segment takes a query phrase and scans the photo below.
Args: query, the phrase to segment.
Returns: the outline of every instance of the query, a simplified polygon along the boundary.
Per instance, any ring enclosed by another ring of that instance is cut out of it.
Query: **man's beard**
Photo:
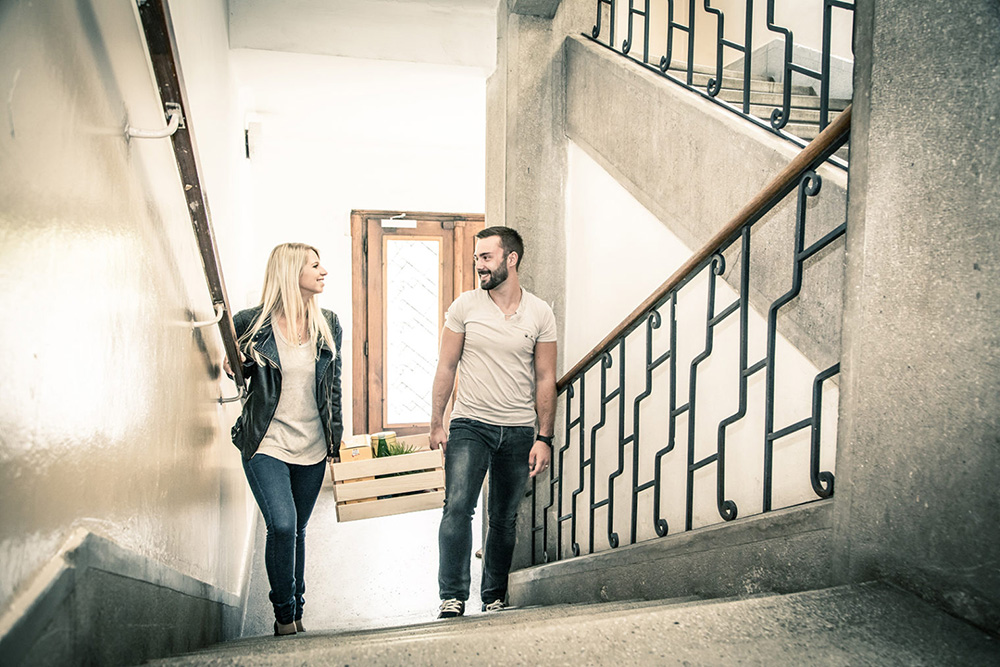
[[[488,276],[484,276],[480,273],[481,287],[484,290],[490,290],[502,284],[508,277],[508,270],[505,263],[502,263],[495,271],[489,271]]]

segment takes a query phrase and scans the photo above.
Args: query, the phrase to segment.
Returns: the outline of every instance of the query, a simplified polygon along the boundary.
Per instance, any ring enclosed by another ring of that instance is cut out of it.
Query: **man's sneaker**
[[[482,610],[484,612],[496,612],[504,610],[506,607],[505,603],[501,600],[496,600],[494,601],[483,605]]]
[[[463,616],[465,607],[465,602],[455,599],[449,599],[441,601],[438,617],[439,619],[446,618],[451,618]]]

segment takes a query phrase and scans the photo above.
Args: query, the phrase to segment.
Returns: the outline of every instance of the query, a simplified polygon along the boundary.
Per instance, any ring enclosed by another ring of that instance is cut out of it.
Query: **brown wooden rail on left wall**
[[[226,355],[233,370],[240,397],[245,395],[245,382],[240,365],[235,330],[210,218],[208,204],[199,175],[199,161],[192,129],[192,123],[188,111],[190,107],[182,77],[173,27],[166,0],[144,0],[137,3],[138,10],[163,109],[170,105],[180,108],[182,121],[171,139],[195,236],[197,241],[212,302],[217,311],[221,308],[222,314],[218,324]]]

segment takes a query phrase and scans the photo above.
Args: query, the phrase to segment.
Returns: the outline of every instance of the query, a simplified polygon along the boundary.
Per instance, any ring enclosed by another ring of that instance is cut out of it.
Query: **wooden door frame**
[[[475,287],[475,275],[471,258],[475,234],[485,226],[485,215],[479,214],[442,213],[382,210],[351,210],[352,261],[352,344],[353,348],[352,363],[353,429],[354,433],[370,433],[373,426],[372,394],[370,386],[374,379],[369,346],[370,332],[373,326],[383,327],[379,310],[376,315],[369,311],[370,280],[382,281],[382,269],[378,266],[373,274],[368,264],[368,244],[372,223],[381,231],[381,221],[395,217],[412,220],[439,222],[443,228],[452,230],[453,293],[448,303],[462,292]],[[372,316],[380,318],[378,323],[371,321]],[[382,412],[377,417],[381,426]],[[381,376],[376,380],[381,384]]]

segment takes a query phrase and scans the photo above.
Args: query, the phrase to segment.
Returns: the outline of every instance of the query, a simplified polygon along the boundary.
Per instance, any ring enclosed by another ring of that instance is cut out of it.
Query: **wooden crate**
[[[419,451],[415,453],[357,461],[334,463],[331,468],[334,482],[334,493],[338,521],[350,521],[442,507],[444,500],[444,482],[443,453],[440,449]],[[409,473],[401,476],[395,473]]]
[[[370,444],[360,441],[349,443],[341,443],[343,445],[339,451],[339,462],[351,462],[363,460],[370,460],[374,457]],[[364,500],[372,500],[375,498],[365,498],[367,499],[351,500],[346,502],[352,504],[360,502]],[[374,480],[374,477],[366,477],[355,481],[361,481]],[[331,462],[331,476],[333,473],[333,465],[337,465]]]

